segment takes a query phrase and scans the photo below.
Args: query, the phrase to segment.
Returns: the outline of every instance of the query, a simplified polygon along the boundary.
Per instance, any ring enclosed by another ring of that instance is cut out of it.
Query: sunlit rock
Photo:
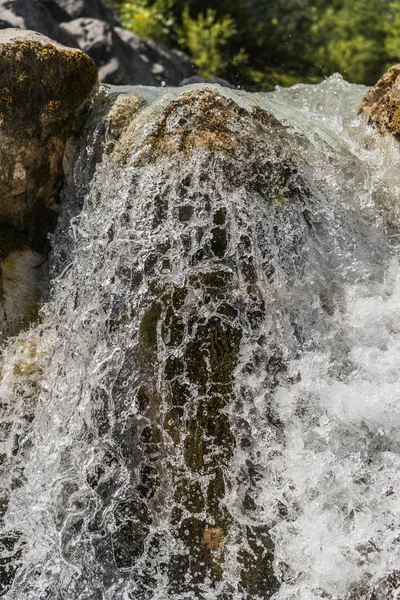
[[[9,29],[0,31],[0,258],[4,261],[10,252],[31,250],[37,255],[45,255],[48,250],[48,232],[54,227],[59,207],[59,192],[63,182],[62,160],[66,141],[71,134],[76,114],[97,82],[97,71],[93,62],[81,51],[64,47],[37,33],[15,29]],[[29,288],[28,279],[38,279],[32,286],[36,289],[40,284],[40,270],[32,270],[21,277],[21,269],[10,275],[10,261],[8,261],[6,278],[3,270],[3,280],[13,278],[20,281],[16,286]],[[9,319],[0,311],[0,330],[7,334]],[[20,302],[17,297],[10,297],[8,304],[18,306]],[[12,318],[15,324],[19,317],[16,313]],[[2,296],[7,292],[3,285]]]
[[[365,116],[367,122],[375,126],[380,133],[384,134],[388,133],[398,137],[400,133],[400,64],[392,67],[386,72],[373,88],[366,93],[359,106],[359,113]]]

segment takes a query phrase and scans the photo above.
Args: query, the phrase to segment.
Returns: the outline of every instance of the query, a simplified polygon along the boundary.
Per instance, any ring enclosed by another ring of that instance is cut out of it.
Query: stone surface
[[[18,27],[37,31],[63,44],[81,49],[93,59],[99,70],[99,80],[103,82],[117,85],[126,84],[161,85],[163,81],[168,85],[178,85],[181,80],[195,75],[195,70],[184,53],[166,48],[163,44],[153,41],[145,41],[133,33],[119,27],[115,13],[100,0],[40,0],[33,2],[29,0],[0,0],[0,28]]]
[[[41,269],[33,269],[41,261],[37,255],[45,255],[48,250],[48,233],[55,224],[58,210],[58,194],[63,181],[62,161],[66,140],[70,136],[77,113],[97,83],[97,70],[91,59],[77,49],[66,48],[35,32],[8,29],[0,31],[0,257],[2,268],[2,303],[3,309],[0,313],[0,331],[6,334],[15,332],[15,323],[27,321],[20,312],[27,316],[30,290],[35,302],[41,285]],[[13,305],[17,313],[11,316]],[[25,299],[17,299],[22,294]]]
[[[400,63],[390,68],[377,83],[373,88],[366,93],[361,102],[359,108],[359,114],[363,115],[368,123],[374,125],[379,132],[383,134],[391,134],[396,137],[400,137]]]

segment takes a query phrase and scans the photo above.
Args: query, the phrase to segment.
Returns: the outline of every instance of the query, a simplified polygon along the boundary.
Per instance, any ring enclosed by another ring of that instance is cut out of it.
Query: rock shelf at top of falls
[[[49,251],[48,234],[54,228],[59,208],[59,195],[63,182],[62,160],[66,141],[71,134],[77,113],[97,83],[97,71],[91,59],[80,50],[67,48],[38,33],[16,29],[0,30],[0,260],[2,264],[0,275],[0,328],[3,337],[16,332],[23,325],[28,324],[37,312],[39,300],[43,286],[43,264]]]

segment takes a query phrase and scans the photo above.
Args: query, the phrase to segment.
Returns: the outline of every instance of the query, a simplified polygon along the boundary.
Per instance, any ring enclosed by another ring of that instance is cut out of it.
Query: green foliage
[[[390,14],[390,8],[386,0],[343,0],[329,6],[311,28],[311,32],[320,43],[314,57],[323,67],[324,73],[329,74],[335,71],[342,73],[346,79],[357,83],[374,84],[380,75],[386,61],[385,40],[385,20]]]
[[[199,72],[201,76],[209,77],[222,75],[232,60],[232,57],[227,51],[229,40],[233,37],[236,32],[234,21],[227,15],[218,20],[216,10],[208,8],[205,14],[201,13],[195,19],[190,16],[187,6],[182,14],[182,23],[179,32],[179,41],[182,47],[187,50]],[[234,59],[243,61],[247,60],[242,50]]]
[[[173,32],[175,25],[175,20],[170,12],[171,4],[168,0],[158,0],[154,3],[150,3],[146,0],[125,1],[117,7],[120,15],[122,26],[127,29],[132,31],[145,39],[152,39],[168,43],[173,36]]]
[[[119,7],[123,25],[145,37],[162,40],[171,47],[179,47],[187,52],[202,76],[220,76],[249,89],[269,90],[276,85],[290,85],[299,81],[314,83],[337,71],[350,81],[368,84],[374,84],[388,66],[400,61],[400,0],[289,0],[211,0],[127,0]]]
[[[392,63],[399,60],[400,54],[400,0],[390,3],[391,18],[384,21],[385,33],[386,33],[385,48],[389,62]]]

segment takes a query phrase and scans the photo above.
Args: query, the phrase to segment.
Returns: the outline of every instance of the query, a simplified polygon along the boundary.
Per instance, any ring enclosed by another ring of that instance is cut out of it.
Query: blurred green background
[[[123,26],[143,37],[161,41],[168,47],[182,49],[188,54],[202,77],[219,76],[250,90],[271,90],[277,85],[287,86],[300,82],[314,83],[335,72],[340,72],[347,81],[373,85],[388,67],[400,61],[400,1],[376,0],[223,0],[213,2],[204,0],[107,0],[118,10]]]

